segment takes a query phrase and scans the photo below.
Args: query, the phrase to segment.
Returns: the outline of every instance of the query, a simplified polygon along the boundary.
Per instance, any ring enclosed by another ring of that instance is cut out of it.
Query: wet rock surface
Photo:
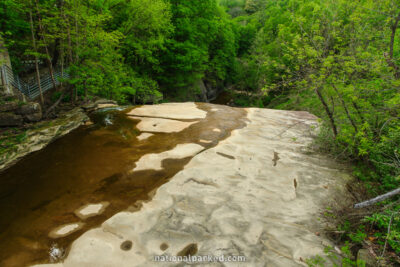
[[[99,99],[87,104],[82,106],[83,109],[88,112],[92,112],[99,109],[111,107],[115,107],[117,106],[117,102],[112,100],[103,99]]]
[[[141,116],[155,118],[163,118],[179,120],[187,120],[202,119],[206,118],[207,112],[203,110],[197,108],[195,103],[188,102],[186,103],[166,103],[158,105],[147,106],[143,106],[133,109],[126,114],[132,116]]]
[[[147,133],[136,128],[139,121],[126,114],[133,108],[124,109],[108,106],[91,114],[91,123],[84,124],[76,130],[56,140],[37,153],[32,153],[15,165],[0,174],[0,213],[5,216],[0,217],[0,266],[27,266],[38,263],[60,262],[69,253],[71,243],[86,231],[97,227],[117,213],[123,211],[139,211],[143,204],[151,199],[159,187],[184,168],[191,158],[202,151],[213,147],[231,135],[232,130],[245,127],[246,110],[220,107],[213,111],[214,107],[204,104],[184,103],[179,106],[184,114],[194,114],[197,119],[167,119],[173,121],[194,123],[180,131]],[[133,239],[124,239],[119,235],[115,249],[121,252],[121,257],[127,257],[140,245]],[[153,155],[153,165],[145,166],[139,162],[148,155]],[[132,242],[132,248],[128,251],[120,249],[121,243],[128,240]],[[99,211],[97,203],[110,203],[103,211]],[[199,118],[197,114],[204,114],[205,118]],[[82,211],[86,214],[91,217],[82,217]],[[212,129],[219,129],[218,133]],[[229,116],[230,120],[223,119]],[[161,242],[156,245],[160,247]]]
[[[317,127],[316,118],[308,113],[262,109],[238,109],[214,105],[200,104],[198,108],[207,112],[207,116],[178,133],[158,133],[141,142],[157,145],[159,149],[148,150],[135,160],[135,166],[128,171],[130,180],[134,177],[146,177],[146,181],[155,177],[169,177],[162,172],[168,171],[172,178],[152,188],[147,202],[132,202],[127,210],[117,213],[99,226],[84,233],[72,243],[68,256],[60,263],[46,266],[72,267],[79,266],[174,266],[178,263],[154,262],[155,256],[184,256],[193,255],[206,256],[245,256],[248,266],[306,266],[303,260],[316,255],[323,255],[324,248],[332,243],[319,233],[324,226],[319,217],[324,208],[335,201],[337,194],[343,203],[347,195],[344,184],[350,177],[344,167],[323,156],[308,150],[307,146],[312,140],[313,128]],[[112,189],[118,184],[119,176],[112,176],[105,183],[101,193],[111,191],[118,194],[110,200],[110,210],[116,200],[128,196]],[[204,146],[201,151],[184,150],[186,160],[181,161],[180,154],[168,153],[181,144]],[[143,106],[141,116],[152,117],[154,107],[149,107],[149,115]],[[189,115],[193,108],[181,103],[181,108]],[[133,187],[140,187],[139,179]],[[146,164],[150,159],[157,163]],[[126,181],[125,187],[133,185]],[[165,139],[172,145],[165,145]],[[223,266],[221,262],[214,266]]]
[[[14,164],[21,158],[33,152],[40,150],[56,139],[67,134],[81,125],[89,119],[85,113],[80,108],[76,108],[68,112],[51,122],[42,122],[35,126],[35,128],[27,130],[25,139],[19,143],[15,149],[5,154],[0,155],[0,171]],[[41,115],[40,106],[33,105],[35,109],[39,110],[40,112],[27,115],[25,116],[31,121],[36,121],[41,119]],[[15,121],[16,125],[21,125],[23,121],[22,115],[11,114],[15,117],[11,119]],[[0,126],[1,124],[1,116],[8,113],[0,113]]]

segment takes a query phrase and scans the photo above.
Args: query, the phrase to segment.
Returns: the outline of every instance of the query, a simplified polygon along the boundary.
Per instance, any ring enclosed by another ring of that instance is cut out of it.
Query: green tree
[[[166,42],[167,50],[162,58],[162,67],[164,71],[159,77],[162,86],[172,94],[188,88],[198,80],[205,77],[215,83],[219,80],[226,78],[226,74],[236,54],[236,37],[233,27],[228,20],[227,16],[217,4],[216,0],[197,1],[181,0],[170,0],[172,15],[172,22],[175,28],[172,38]]]
[[[165,44],[173,30],[170,19],[171,17],[169,3],[159,0],[132,0],[124,4],[120,11],[118,18],[122,21],[119,28],[124,37],[123,38],[122,48],[126,63],[133,67],[137,72],[149,74],[153,72],[157,72],[161,71],[160,60],[160,56],[165,50]]]

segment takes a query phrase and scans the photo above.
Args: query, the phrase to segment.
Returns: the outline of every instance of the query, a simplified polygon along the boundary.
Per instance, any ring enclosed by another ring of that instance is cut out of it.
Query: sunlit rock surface
[[[142,141],[151,137],[152,136],[154,135],[150,133],[143,133],[138,136],[137,137],[139,141]]]
[[[136,126],[140,131],[145,132],[171,133],[175,132],[179,132],[189,127],[196,122],[185,122],[177,120],[166,119],[156,118],[140,117],[130,116],[131,119],[137,120],[141,121]]]
[[[148,154],[142,157],[136,164],[136,166],[132,171],[149,170],[159,170],[163,169],[162,161],[166,159],[179,159],[194,156],[205,148],[196,144],[178,144],[174,149],[157,154]]]
[[[107,207],[110,204],[107,202],[101,202],[103,203],[92,204],[88,204],[78,209],[74,212],[79,218],[83,219],[83,220],[88,218],[94,216],[101,214]]]
[[[53,230],[49,233],[49,236],[52,238],[58,238],[66,236],[78,230],[83,227],[83,223],[77,222],[79,223],[74,223],[61,226]]]
[[[135,116],[154,117],[176,119],[190,119],[188,120],[197,119],[202,119],[206,117],[207,113],[202,110],[197,108],[195,103],[189,103],[166,103],[158,105],[148,106],[144,106],[131,110],[127,115]]]
[[[62,263],[46,265],[63,267],[114,266],[173,266],[179,263],[153,262],[156,256],[165,255],[172,256],[188,254],[218,256],[246,256],[246,263],[223,263],[229,266],[306,266],[305,259],[317,255],[323,255],[324,247],[331,244],[327,238],[319,234],[324,226],[321,214],[326,206],[335,202],[335,196],[340,195],[342,202],[346,197],[344,185],[349,177],[344,170],[330,159],[308,151],[307,147],[312,140],[313,129],[317,126],[315,117],[305,112],[297,112],[261,109],[247,109],[247,126],[233,131],[228,138],[194,156],[189,163],[168,182],[157,189],[152,199],[135,212],[121,212],[104,222],[101,227],[87,231],[73,243],[68,255]],[[173,104],[175,116],[166,114],[164,106],[145,106],[140,109],[140,116],[153,116],[174,119],[197,119],[197,115],[187,116],[179,112],[179,104]],[[150,154],[144,156],[135,164],[138,169],[160,168],[160,162],[178,155],[169,151],[158,155]],[[192,144],[191,150],[184,149],[182,157],[200,152],[200,146]],[[218,106],[209,105],[209,112],[218,112]],[[204,130],[209,132],[220,130],[214,127]],[[213,266],[226,266],[220,263],[213,263]],[[163,113],[158,113],[158,107],[164,109]]]

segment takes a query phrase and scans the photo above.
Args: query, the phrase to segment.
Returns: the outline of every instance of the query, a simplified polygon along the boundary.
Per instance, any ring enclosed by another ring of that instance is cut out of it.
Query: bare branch
[[[385,194],[381,195],[369,200],[359,203],[354,205],[354,208],[363,208],[384,200],[400,193],[400,188],[399,188]]]

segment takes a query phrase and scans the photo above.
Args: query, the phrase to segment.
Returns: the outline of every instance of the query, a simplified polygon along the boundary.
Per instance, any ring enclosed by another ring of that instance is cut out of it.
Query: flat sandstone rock
[[[196,104],[191,102],[186,103],[166,103],[158,105],[145,105],[138,108],[133,109],[127,114],[131,116],[137,116],[154,117],[176,119],[204,119],[208,113],[198,108],[197,108]]]
[[[181,159],[195,155],[205,149],[204,147],[197,144],[178,144],[174,149],[160,153],[156,154],[148,154],[139,159],[140,160],[136,163],[136,167],[132,171],[151,170],[162,170],[162,161],[166,159]]]
[[[189,127],[196,122],[185,122],[176,120],[156,118],[138,117],[130,116],[130,118],[136,120],[140,120],[140,121],[136,126],[136,128],[140,131],[145,132],[168,133],[180,132]]]
[[[88,204],[76,210],[75,213],[80,219],[84,219],[95,216],[100,214],[106,209],[109,204],[108,202],[100,202],[102,203],[92,204]]]
[[[115,104],[111,104],[110,103],[106,104],[98,104],[97,107],[99,109],[101,109],[113,107],[117,107],[119,106]]]
[[[140,141],[141,141],[145,140],[154,135],[155,134],[147,133],[141,133],[138,137],[137,135],[137,139]]]
[[[77,231],[82,228],[84,224],[79,222],[77,223],[73,223],[60,226],[53,230],[49,233],[49,237],[54,238],[59,238],[64,237]]]
[[[155,257],[162,255],[173,256],[187,254],[218,256],[241,255],[246,257],[246,263],[225,263],[229,266],[306,266],[304,260],[317,255],[325,256],[324,249],[327,245],[334,246],[325,236],[315,233],[322,232],[323,226],[320,212],[329,205],[335,205],[334,199],[337,194],[341,202],[345,202],[348,195],[344,185],[350,176],[336,163],[322,155],[306,152],[312,139],[312,128],[318,124],[313,117],[303,113],[253,108],[247,110],[248,123],[246,127],[234,130],[228,138],[222,141],[216,146],[194,156],[188,164],[168,182],[159,187],[151,201],[144,203],[140,211],[134,212],[121,212],[104,222],[101,227],[86,232],[73,242],[68,256],[63,263],[55,266],[71,267],[112,266],[124,267],[141,266],[175,266],[179,263],[154,262]],[[202,149],[193,144],[187,144],[159,154],[145,155],[137,164],[137,169],[159,168],[162,159],[176,156],[191,155]],[[133,241],[129,251],[122,250],[122,244],[128,240]]]

